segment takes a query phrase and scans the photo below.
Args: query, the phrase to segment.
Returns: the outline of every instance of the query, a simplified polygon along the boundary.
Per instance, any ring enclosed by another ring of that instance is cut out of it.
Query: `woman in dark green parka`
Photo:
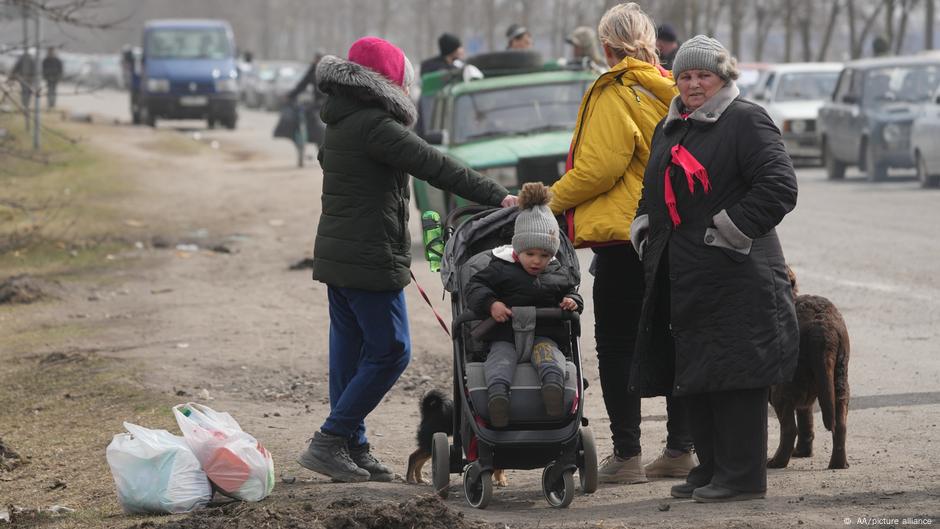
[[[517,202],[504,187],[451,160],[410,131],[417,113],[407,91],[415,76],[410,63],[399,48],[379,38],[365,37],[352,44],[346,60],[331,55],[322,58],[317,68],[317,85],[327,96],[320,114],[327,128],[318,156],[323,172],[322,206],[314,249],[313,278],[327,284],[330,313],[329,373],[331,413],[297,461],[304,467],[339,481],[391,481],[393,472],[372,456],[365,433],[365,417],[379,404],[410,361],[410,338],[403,289],[410,280],[409,175],[481,204],[511,206]]]

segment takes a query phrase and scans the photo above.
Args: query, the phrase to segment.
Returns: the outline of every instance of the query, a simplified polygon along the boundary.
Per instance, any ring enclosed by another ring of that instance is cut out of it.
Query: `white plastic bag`
[[[199,462],[184,439],[174,435],[165,430],[152,430],[124,421],[124,428],[129,432],[115,435],[106,450],[106,457],[114,478],[120,503],[126,513],[180,513],[202,508],[211,500],[213,493],[208,479]]]
[[[231,497],[247,501],[259,501],[272,492],[275,478],[273,460],[269,452],[251,435],[243,431],[237,422],[227,413],[216,412],[209,407],[193,403],[173,407],[175,417],[186,441],[192,449],[212,483],[222,492]]]

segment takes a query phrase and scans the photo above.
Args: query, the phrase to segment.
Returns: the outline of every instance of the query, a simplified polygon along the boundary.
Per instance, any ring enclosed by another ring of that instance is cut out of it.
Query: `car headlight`
[[[484,176],[500,184],[504,187],[514,187],[518,185],[517,170],[515,166],[504,166],[502,167],[495,167],[484,169],[479,172]]]
[[[802,134],[807,130],[807,126],[806,121],[802,120],[792,120],[790,123],[790,129],[793,133],[798,134]]]
[[[237,91],[237,80],[230,78],[226,79],[219,79],[215,80],[215,92],[232,92]]]
[[[154,79],[152,78],[147,80],[146,88],[148,92],[158,93],[161,92],[170,92],[170,83],[168,79]]]
[[[885,126],[882,130],[882,137],[886,143],[894,143],[898,142],[901,138],[902,132],[900,126],[892,123]]]

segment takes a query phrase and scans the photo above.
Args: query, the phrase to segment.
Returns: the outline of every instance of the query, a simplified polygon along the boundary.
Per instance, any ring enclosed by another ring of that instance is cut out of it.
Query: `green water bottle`
[[[441,267],[441,260],[443,255],[444,247],[440,215],[435,211],[429,210],[422,213],[421,221],[423,233],[423,239],[426,258],[432,272],[439,272]]]

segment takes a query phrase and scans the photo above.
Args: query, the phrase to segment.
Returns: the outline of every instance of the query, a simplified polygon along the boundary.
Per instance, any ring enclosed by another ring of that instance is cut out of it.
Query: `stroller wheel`
[[[447,435],[443,432],[436,432],[432,438],[432,483],[437,494],[442,498],[446,498],[448,495],[450,468],[450,452]]]
[[[543,493],[546,499],[551,506],[557,508],[565,508],[569,506],[574,497],[575,488],[573,474],[573,470],[569,470],[562,473],[559,478],[555,479],[553,483],[549,483],[549,478],[554,463],[550,463],[543,471],[542,478],[542,487]]]
[[[463,480],[465,496],[470,506],[480,509],[485,509],[491,500],[493,487],[492,478],[492,471],[482,471],[479,462],[474,462],[468,466],[464,473]]]
[[[577,457],[578,470],[581,489],[583,493],[590,494],[596,492],[598,485],[597,455],[595,442],[592,430],[588,428],[580,428],[580,447]]]

